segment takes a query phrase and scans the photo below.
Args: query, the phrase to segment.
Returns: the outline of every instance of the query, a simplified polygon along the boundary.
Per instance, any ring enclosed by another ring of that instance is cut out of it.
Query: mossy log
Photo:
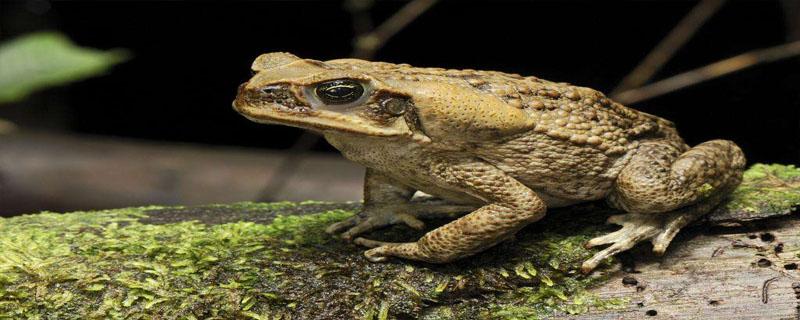
[[[650,315],[684,318],[794,318],[798,309],[793,280],[799,276],[800,221],[790,214],[800,203],[800,171],[792,166],[756,165],[748,171],[745,182],[723,206],[692,228],[681,233],[664,257],[654,257],[646,244],[607,262],[593,274],[581,275],[579,265],[596,251],[582,248],[587,239],[616,229],[603,223],[613,211],[596,202],[549,212],[548,217],[522,230],[516,239],[455,263],[440,265],[395,260],[385,263],[370,263],[361,255],[364,249],[324,234],[323,227],[356,213],[359,203],[243,203],[194,207],[148,207],[63,214],[45,212],[0,220],[0,319],[414,319],[523,319],[576,317],[587,318],[639,318]],[[395,241],[414,239],[422,234],[400,225],[367,236],[377,239]],[[445,222],[433,220],[429,228]]]

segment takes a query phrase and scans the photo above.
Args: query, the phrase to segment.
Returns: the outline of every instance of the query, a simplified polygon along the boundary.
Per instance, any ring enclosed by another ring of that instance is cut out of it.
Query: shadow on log
[[[797,311],[793,280],[797,275],[800,221],[790,214],[800,202],[800,171],[791,166],[757,165],[747,172],[745,182],[729,202],[691,229],[682,232],[664,257],[654,257],[645,244],[608,262],[590,276],[578,273],[579,265],[596,251],[582,248],[587,239],[615,229],[603,222],[614,211],[595,203],[550,211],[547,218],[522,230],[514,241],[503,243],[474,257],[443,266],[396,260],[381,264],[369,263],[362,255],[364,249],[331,237],[322,231],[328,224],[346,218],[358,210],[358,203],[245,203],[191,207],[149,207],[63,214],[43,213],[0,220],[0,318],[85,319],[89,318],[172,319],[454,319],[532,319],[550,317],[613,318],[640,318],[650,315],[699,318],[793,318]],[[422,234],[400,225],[368,235],[376,239],[391,241],[414,239]],[[446,222],[434,221],[430,227]]]

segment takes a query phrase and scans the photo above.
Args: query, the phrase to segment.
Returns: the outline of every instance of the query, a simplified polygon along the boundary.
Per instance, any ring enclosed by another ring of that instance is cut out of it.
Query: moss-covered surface
[[[323,230],[326,225],[354,214],[359,204],[306,203],[247,203],[193,207],[150,207],[64,214],[43,213],[0,220],[0,319],[101,319],[110,318],[141,319],[452,319],[529,319],[620,306],[622,301],[599,300],[585,289],[605,280],[604,271],[612,260],[591,276],[580,275],[577,268],[594,252],[581,246],[589,238],[615,229],[603,223],[611,211],[595,204],[550,211],[547,218],[522,230],[513,242],[503,243],[472,258],[443,266],[396,260],[378,264],[367,262],[362,255],[363,249],[326,235]],[[730,203],[749,203],[755,210],[800,205],[800,199],[770,206],[738,198],[756,194],[748,190],[773,177],[791,184],[797,176],[791,167],[755,166]],[[378,240],[413,241],[422,234],[400,225],[367,236]],[[433,221],[430,228],[445,221]],[[778,172],[768,168],[787,169]]]
[[[707,217],[708,222],[724,224],[725,223],[738,223],[775,216],[784,215],[794,212],[800,205],[800,169],[792,165],[770,164],[755,164],[745,172],[743,182],[733,193],[728,201]]]
[[[526,318],[543,315],[551,311],[580,312],[591,306],[612,306],[614,301],[599,301],[582,290],[602,278],[578,275],[577,266],[592,253],[581,246],[589,237],[601,233],[603,216],[579,214],[556,223],[542,223],[521,234],[513,243],[501,245],[475,258],[444,266],[397,261],[381,264],[368,263],[361,254],[363,249],[330,237],[323,232],[324,226],[353,214],[356,205],[274,203],[270,204],[242,203],[238,204],[187,208],[163,208],[153,207],[64,214],[44,213],[0,220],[0,317],[62,319],[113,318],[143,319],[158,316],[165,319],[219,318],[252,319],[297,318],[342,319],[351,317],[369,319],[404,318],[449,318],[453,316],[476,318]],[[392,240],[413,239],[420,234],[403,227],[394,227],[378,238]]]

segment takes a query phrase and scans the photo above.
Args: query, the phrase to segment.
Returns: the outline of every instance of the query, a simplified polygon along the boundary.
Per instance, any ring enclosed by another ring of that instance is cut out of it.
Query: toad
[[[253,77],[240,86],[233,107],[248,119],[261,123],[287,125],[317,132],[349,159],[365,166],[364,205],[361,213],[330,226],[326,231],[369,248],[364,255],[374,263],[393,257],[437,263],[444,263],[473,255],[512,237],[517,231],[543,218],[548,209],[602,199],[625,214],[612,216],[607,221],[623,226],[617,231],[589,240],[586,247],[608,245],[581,265],[584,272],[592,271],[601,261],[644,241],[652,241],[654,253],[663,254],[679,230],[711,210],[740,183],[746,158],[735,142],[713,139],[690,148],[682,139],[671,121],[623,106],[593,89],[501,72],[413,67],[409,65],[348,59],[321,61],[300,58],[288,53],[270,53],[259,56],[252,65]],[[424,228],[424,219],[451,216],[454,220],[425,234],[415,242],[391,243],[357,237],[363,233],[394,224],[404,224],[416,229]],[[436,197],[440,201],[410,202],[416,191]]]

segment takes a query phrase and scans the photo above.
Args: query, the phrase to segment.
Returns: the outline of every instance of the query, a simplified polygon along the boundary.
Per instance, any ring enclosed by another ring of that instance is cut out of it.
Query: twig
[[[304,130],[290,148],[286,151],[286,155],[276,167],[275,173],[267,182],[267,184],[258,195],[257,201],[272,201],[276,200],[275,195],[279,193],[287,183],[304,159],[309,149],[313,147],[320,140],[320,136]],[[345,9],[350,12],[353,18],[353,31],[356,37],[369,32],[373,27],[372,20],[369,14],[369,10],[375,2],[371,0],[347,0],[344,5]]]
[[[370,32],[373,28],[373,22],[369,12],[374,4],[374,0],[346,0],[344,4],[345,9],[350,13],[352,17],[353,31],[356,38]]]
[[[344,3],[345,7],[353,16],[353,27],[356,38],[354,45],[353,57],[365,59],[370,59],[391,37],[404,28],[439,0],[415,0],[410,2],[372,31],[368,31],[372,25],[368,12],[374,2],[370,0],[351,0]],[[268,201],[275,200],[274,195],[281,191],[301,163],[307,152],[311,148],[319,141],[320,137],[305,130],[287,152],[287,156],[278,164],[274,175],[269,179],[257,198],[258,201]]]
[[[772,282],[776,281],[779,277],[774,277],[765,281],[762,286],[762,303],[767,304],[769,300],[769,293],[768,295],[769,286]]]
[[[695,84],[713,79],[760,64],[771,62],[800,55],[800,41],[796,41],[768,48],[755,50],[729,58],[655,82],[649,85],[625,91],[613,96],[613,99],[624,104],[631,104],[639,102],[669,93]]]
[[[272,201],[276,200],[275,195],[284,188],[288,181],[296,171],[309,149],[313,147],[319,139],[318,136],[305,130],[289,149],[285,152],[286,156],[275,166],[275,170],[273,174],[267,182],[266,186],[262,190],[257,197],[257,201]]]
[[[414,0],[408,3],[380,25],[372,31],[359,36],[355,40],[352,56],[356,58],[369,59],[373,57],[376,51],[383,47],[388,40],[435,4],[439,0]]]
[[[659,71],[674,55],[700,28],[711,17],[722,7],[726,0],[703,0],[692,9],[670,32],[619,84],[611,93],[612,96],[624,91],[641,86],[649,81],[655,73]]]

